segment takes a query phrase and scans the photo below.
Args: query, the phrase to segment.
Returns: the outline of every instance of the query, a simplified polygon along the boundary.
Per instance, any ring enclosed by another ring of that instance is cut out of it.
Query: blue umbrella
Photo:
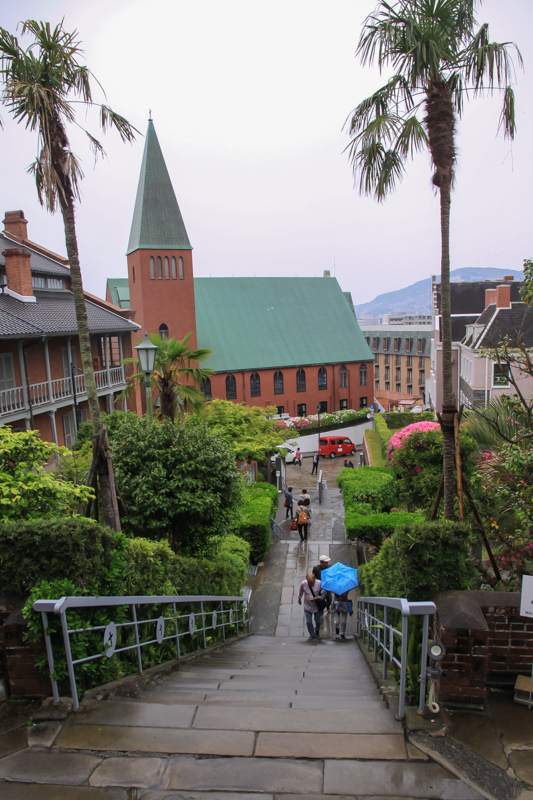
[[[340,562],[337,562],[326,570],[323,570],[321,574],[321,588],[335,593],[340,595],[358,586],[357,569],[348,566]]]

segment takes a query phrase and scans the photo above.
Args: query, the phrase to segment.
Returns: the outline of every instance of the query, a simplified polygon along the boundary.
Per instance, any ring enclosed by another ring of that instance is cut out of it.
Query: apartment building
[[[429,358],[431,350],[432,326],[417,327],[409,325],[396,326],[386,325],[370,327],[362,325],[361,330],[374,356],[374,395],[378,396],[383,392],[390,392],[421,397],[422,403],[426,403],[426,374],[429,367]]]

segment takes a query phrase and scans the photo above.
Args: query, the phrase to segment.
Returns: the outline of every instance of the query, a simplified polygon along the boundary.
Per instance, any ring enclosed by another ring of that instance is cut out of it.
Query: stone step
[[[260,732],[258,737],[255,749],[255,756],[272,757],[285,757],[320,759],[326,758],[341,759],[388,760],[407,760],[407,755],[403,733],[374,735],[362,734],[323,734],[302,732],[297,734],[293,733],[282,733]]]
[[[188,705],[144,704],[140,702],[124,702],[108,701],[99,705],[96,709],[80,713],[76,718],[76,723],[83,724],[113,725],[164,728],[189,728],[196,713],[197,705]]]

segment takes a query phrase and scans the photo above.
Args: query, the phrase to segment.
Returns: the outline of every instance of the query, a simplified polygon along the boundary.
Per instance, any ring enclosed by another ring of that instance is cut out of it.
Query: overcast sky
[[[384,82],[375,69],[362,68],[353,57],[363,21],[376,4],[371,0],[112,0],[41,2],[0,0],[0,24],[14,33],[18,21],[34,17],[56,23],[64,16],[66,29],[77,28],[84,45],[86,62],[106,90],[108,103],[129,119],[141,132],[133,146],[121,144],[118,135],[109,132],[104,138],[108,158],[95,166],[82,133],[72,130],[73,149],[82,159],[85,173],[82,202],[76,214],[83,279],[87,291],[104,296],[106,277],[126,276],[126,251],[150,107],[193,250],[196,276],[321,276],[323,269],[333,269],[343,289],[351,291],[357,304],[440,271],[439,202],[430,185],[429,157],[423,153],[410,166],[402,186],[382,205],[358,195],[344,149],[349,139],[341,128],[351,109]],[[477,17],[489,23],[492,40],[516,40],[525,59],[525,71],[517,73],[516,97],[518,132],[514,144],[496,135],[501,98],[471,101],[459,126],[457,183],[452,202],[452,268],[471,266],[521,269],[524,257],[533,257],[531,237],[533,93],[532,0],[486,0]],[[4,130],[0,132],[0,210],[23,209],[29,222],[29,238],[64,255],[65,251],[61,216],[52,217],[39,207],[32,178],[24,170],[35,156],[35,136],[13,123],[3,109]],[[297,297],[287,297],[287,307],[299,312]],[[98,130],[91,116],[86,120],[94,134]]]

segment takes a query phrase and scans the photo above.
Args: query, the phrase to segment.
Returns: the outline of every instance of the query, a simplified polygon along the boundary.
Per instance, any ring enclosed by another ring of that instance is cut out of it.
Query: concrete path
[[[334,640],[327,626],[320,642],[308,640],[303,628],[303,610],[293,601],[299,582],[321,553],[331,553],[332,560],[349,558],[350,546],[341,540],[336,522],[335,495],[315,513],[311,541],[305,546],[293,541],[279,543],[268,583],[280,600],[274,635],[254,635],[184,664],[177,672],[160,678],[129,696],[91,703],[63,724],[53,722],[30,734],[31,747],[20,746],[0,757],[0,797],[4,800],[266,800],[381,800],[395,798],[440,798],[444,800],[480,800],[481,796],[405,741],[402,727],[383,704],[362,654],[351,636],[347,641]]]

